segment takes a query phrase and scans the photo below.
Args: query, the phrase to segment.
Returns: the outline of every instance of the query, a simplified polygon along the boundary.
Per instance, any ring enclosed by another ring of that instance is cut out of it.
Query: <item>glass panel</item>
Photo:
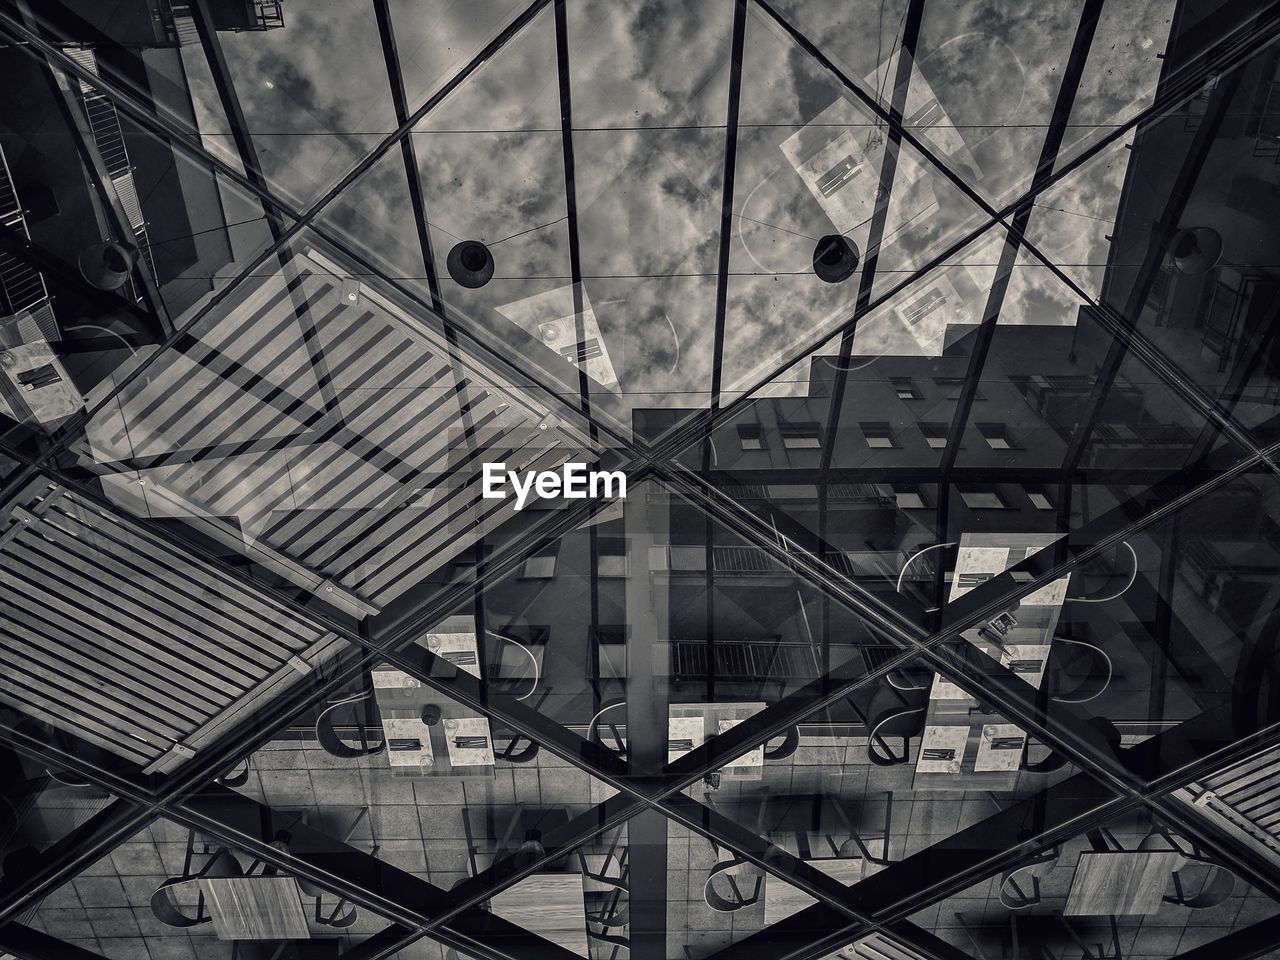
[[[722,379],[730,397],[779,364],[782,357],[852,317],[862,282],[854,261],[876,253],[873,294],[888,292],[949,245],[983,224],[982,212],[904,143],[898,154],[892,189],[879,187],[886,141],[874,115],[861,106],[830,72],[796,47],[763,13],[748,18],[739,138],[737,145],[733,237]],[[819,239],[839,234],[854,246],[856,259],[834,247],[823,249],[831,262],[814,266]],[[871,236],[878,210],[883,218],[883,233]]]
[[[133,835],[109,854],[89,865],[82,874],[49,895],[27,921],[31,927],[112,960],[136,960],[148,957],[194,957],[230,960],[234,957],[268,956],[280,946],[306,956],[333,957],[386,926],[387,919],[350,903],[316,883],[267,864],[243,849],[164,817]],[[280,851],[291,852],[296,840],[283,833],[270,842]]]
[[[494,0],[481,4],[459,3],[454,0],[390,0],[389,4],[401,73],[410,110],[415,109],[477,54],[489,40],[497,36],[527,4],[514,0]]]
[[[1280,906],[1233,874],[1229,864],[1223,864],[1144,810],[1112,819],[1103,826],[1040,851],[1006,871],[911,916],[911,920],[971,957],[1050,955],[1073,955],[1084,942],[1104,951],[1103,955],[1168,960],[1279,913]]]
[[[822,557],[848,577],[894,603],[906,577],[914,579],[927,568],[905,569],[911,554],[937,537],[937,475],[944,458],[957,455],[946,449],[976,339],[974,328],[986,309],[987,294],[1004,241],[1001,234],[985,234],[953,259],[908,287],[901,296],[863,316],[847,345],[834,338],[816,352],[766,384],[712,435],[710,449],[699,440],[679,458],[691,469],[704,471],[720,491],[771,524],[799,547]],[[1052,333],[1043,316],[1010,317],[1025,339]]]

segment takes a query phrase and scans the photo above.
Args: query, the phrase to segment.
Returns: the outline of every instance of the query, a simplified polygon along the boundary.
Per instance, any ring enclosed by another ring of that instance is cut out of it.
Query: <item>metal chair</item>
[[[784,734],[781,743],[771,748],[766,744],[764,755],[764,760],[775,760],[784,759],[794,755],[800,744],[800,735],[798,726],[791,726]]]
[[[204,892],[198,892],[194,914],[185,913],[177,898],[178,893],[193,884],[198,888],[199,879],[207,877],[234,877],[244,875],[239,863],[227,847],[219,847],[211,851],[206,843],[197,854],[195,832],[189,830],[184,861],[183,872],[180,876],[167,878],[154,892],[150,900],[150,906],[154,916],[169,927],[188,928],[212,921],[212,917],[205,909]],[[208,860],[199,871],[192,871],[196,856],[209,856]]]
[[[893,766],[909,762],[909,739],[921,733],[925,724],[926,710],[925,706],[915,706],[895,688],[883,687],[873,697],[867,711],[868,740],[867,755],[871,763],[880,766]],[[902,753],[895,753],[889,741],[898,738],[902,741]]]
[[[326,913],[323,908],[323,898],[333,893],[301,877],[296,878],[299,890],[305,896],[315,899],[314,919],[319,925],[342,929],[353,925],[358,918],[358,910],[344,898],[338,895],[334,908]]]
[[[622,759],[627,758],[627,742],[615,723],[610,721],[605,721],[605,725],[609,732],[609,740],[605,738],[600,728],[604,714],[626,704],[625,698],[619,698],[603,704],[590,721],[588,725],[587,738],[603,747]]]
[[[1054,847],[1040,853],[1029,862],[1004,872],[1000,878],[999,895],[1001,905],[1011,910],[1022,910],[1041,903],[1040,879],[1055,867],[1060,857],[1060,848]]]
[[[1171,873],[1175,894],[1163,896],[1163,901],[1195,909],[1205,909],[1217,906],[1229,899],[1234,891],[1236,879],[1231,871],[1203,856],[1197,847],[1193,846],[1189,850],[1177,841],[1173,835],[1160,831],[1156,831],[1143,838],[1139,845],[1139,850],[1175,850],[1183,856]],[[1202,867],[1206,870],[1196,885],[1191,871]],[[1189,892],[1193,886],[1197,888],[1194,893]]]
[[[377,741],[371,743],[364,718],[360,714],[360,704],[373,704],[373,693],[371,689],[328,704],[316,718],[315,733],[320,746],[331,755],[345,760],[378,754],[387,747],[379,728]],[[356,725],[360,739],[360,746],[355,746],[343,740],[336,730],[334,719],[337,711],[345,707],[350,707],[356,711]]]
[[[749,895],[743,893],[737,882],[737,870],[751,862],[737,855],[731,855],[714,863],[710,869],[704,884],[703,893],[704,901],[714,912],[731,913],[751,906],[760,901],[764,886],[764,876],[758,872],[754,876],[754,887]],[[725,895],[716,889],[716,880],[722,876],[726,881],[729,889],[729,895]],[[712,847],[717,857],[721,856],[721,850],[712,842]]]
[[[1054,665],[1052,655],[1050,665],[1055,683],[1059,677],[1076,677],[1077,684],[1065,692],[1051,694],[1051,699],[1055,702],[1075,704],[1088,702],[1097,698],[1106,690],[1113,676],[1114,668],[1110,657],[1102,648],[1092,643],[1057,636],[1054,640],[1054,648],[1061,651],[1072,645],[1085,653],[1064,665]],[[1088,664],[1087,669],[1081,669],[1080,663]]]

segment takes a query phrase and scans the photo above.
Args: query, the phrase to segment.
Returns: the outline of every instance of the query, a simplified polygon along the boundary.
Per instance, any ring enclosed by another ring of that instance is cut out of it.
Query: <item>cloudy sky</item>
[[[568,0],[577,202],[583,283],[608,345],[626,405],[705,405],[711,381],[732,0]],[[787,143],[801,130],[808,149],[843,136],[861,152],[867,173],[848,188],[874,191],[885,143],[874,115],[848,96],[839,81],[754,8],[748,21],[744,56],[723,371],[725,388],[747,386],[851,315],[859,282],[828,285],[815,279],[810,263],[818,237],[842,231],[866,254],[869,230],[816,198]],[[439,272],[450,307],[492,327],[506,304],[569,286],[571,276],[554,27],[550,6],[425,119],[413,135]],[[222,36],[246,113],[272,183],[302,204],[318,196],[396,125],[371,5],[344,0],[314,0],[290,6],[285,29]],[[932,89],[953,130],[919,134],[995,206],[1007,203],[1029,184],[1076,27],[1079,4],[1060,0],[1031,5],[1015,0],[944,3],[928,2],[912,72]],[[1172,0],[1112,0],[1105,8],[1067,133],[1066,157],[1149,102],[1168,31]],[[985,219],[980,209],[905,144],[879,255],[875,294],[883,293]],[[392,0],[394,22],[410,104],[421,103],[524,7],[518,0]],[[1126,157],[1117,144],[1042,197],[1028,233],[1088,291],[1097,291]],[[887,103],[906,0],[852,6],[845,0],[780,0],[775,6],[845,72]],[[395,149],[320,218],[403,283],[426,289],[400,152]],[[1021,258],[1000,319],[1005,323],[1073,323],[1078,301],[1053,275]],[[978,291],[955,317],[980,315],[1002,236],[988,233],[940,268],[958,292]],[[448,280],[443,261],[453,244],[472,237],[492,245],[496,278],[481,290],[464,290]],[[859,357],[916,349],[890,304],[863,319],[854,344]]]

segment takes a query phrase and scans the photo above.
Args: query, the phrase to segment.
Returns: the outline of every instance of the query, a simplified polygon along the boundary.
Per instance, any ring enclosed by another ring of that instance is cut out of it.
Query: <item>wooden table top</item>
[[[817,902],[812,897],[797,888],[772,877],[767,877],[765,881],[765,895],[764,924],[768,926],[800,911]],[[864,861],[860,858],[844,858],[836,859],[825,858],[804,861],[847,886],[854,884],[862,879]]]
[[[589,956],[586,928],[586,914],[582,875],[577,873],[534,873],[517,884],[495,895],[490,902],[493,913],[584,958]]]
[[[251,876],[216,878],[201,878],[199,882],[218,938],[225,940],[282,940],[307,939],[311,936],[296,878],[286,875],[255,875]]]
[[[1116,916],[1149,915],[1158,912],[1172,872],[1182,858],[1178,851],[1088,851],[1081,853],[1062,916]]]

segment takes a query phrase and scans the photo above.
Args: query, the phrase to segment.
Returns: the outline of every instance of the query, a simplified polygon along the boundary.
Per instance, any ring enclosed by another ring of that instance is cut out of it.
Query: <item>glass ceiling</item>
[[[0,388],[0,960],[729,960],[1157,960],[1280,956],[1280,592],[1280,266],[1280,10],[1231,0],[880,1],[688,0],[0,0]],[[625,477],[625,491],[491,496],[487,469],[558,473],[569,462]]]

